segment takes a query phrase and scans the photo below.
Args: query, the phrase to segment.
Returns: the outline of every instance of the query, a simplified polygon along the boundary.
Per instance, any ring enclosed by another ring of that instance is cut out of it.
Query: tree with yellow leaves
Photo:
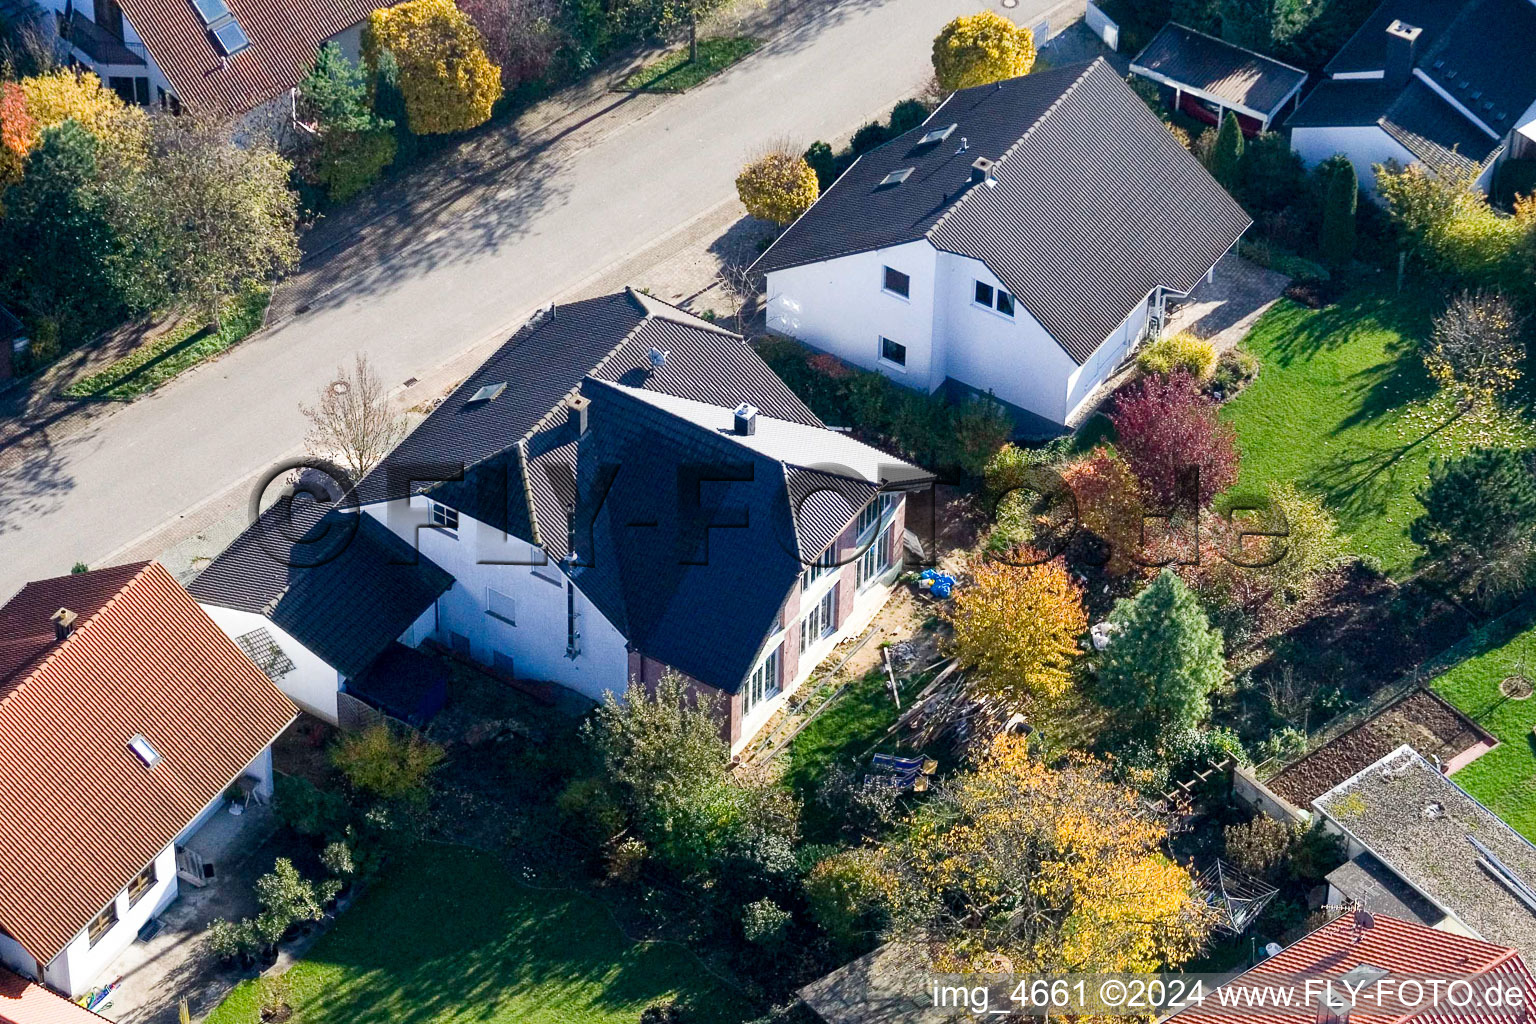
[[[790,147],[773,147],[743,168],[736,181],[739,198],[752,216],[783,226],[792,222],[809,208],[819,196],[819,184],[815,173],[806,160]]]
[[[1512,302],[1498,292],[1470,291],[1456,295],[1435,322],[1422,352],[1424,366],[1437,384],[1452,391],[1468,406],[1492,406],[1516,387],[1522,375],[1521,365],[1525,357],[1525,347],[1521,341],[1522,318]]]
[[[451,0],[410,0],[374,11],[363,26],[363,51],[369,68],[377,72],[381,52],[390,51],[397,62],[410,132],[417,134],[441,134],[468,130],[488,120],[494,105],[502,94],[500,71],[486,55],[481,34]]]
[[[983,11],[973,15],[957,17],[949,23],[934,40],[932,58],[938,84],[945,90],[953,91],[991,83],[1028,74],[1034,65],[1036,50],[1031,29],[1017,26],[1007,18],[991,11]]]
[[[975,768],[944,783],[915,820],[892,861],[891,908],[898,923],[923,932],[940,945],[937,969],[960,972],[1004,969],[1013,972],[1147,972],[1178,965],[1197,954],[1209,933],[1213,918],[1189,873],[1161,852],[1168,825],[1148,811],[1136,791],[1110,781],[1101,763],[1076,754],[1059,767],[1049,767],[1031,754],[1023,737],[999,736]]]
[[[23,161],[47,129],[72,118],[98,140],[100,154],[107,159],[141,161],[146,151],[149,134],[148,117],[140,107],[126,105],[114,91],[104,88],[96,74],[59,69],[48,73],[29,77],[4,87],[5,98],[0,110],[4,123],[0,128],[0,141],[15,160]]]
[[[978,688],[1019,705],[1036,698],[1056,698],[1071,686],[1071,664],[1080,652],[1077,639],[1087,627],[1081,591],[1057,561],[1040,564],[982,563],[974,569],[974,582],[958,591],[950,617],[954,630],[954,646],[959,662],[976,670]],[[1009,559],[1018,563],[1034,560],[1026,557]]]

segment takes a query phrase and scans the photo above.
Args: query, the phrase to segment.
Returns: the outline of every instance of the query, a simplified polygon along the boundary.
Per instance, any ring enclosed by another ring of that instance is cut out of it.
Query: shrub
[[[784,151],[772,151],[748,164],[736,178],[737,193],[750,215],[782,226],[788,224],[809,209],[819,195],[818,175],[805,159]]]
[[[1410,526],[1410,537],[1425,549],[1425,558],[1438,572],[1469,592],[1493,598],[1523,586],[1531,569],[1533,556],[1531,534],[1536,528],[1536,491],[1527,454],[1511,450],[1483,448],[1453,460],[1434,460],[1427,483],[1416,495],[1425,510]]]
[[[1494,403],[1514,388],[1520,379],[1525,350],[1519,338],[1523,320],[1510,301],[1501,294],[1477,291],[1459,293],[1435,320],[1432,331],[1423,348],[1422,356],[1427,370],[1436,383],[1455,392],[1465,401],[1474,405]]]
[[[1293,840],[1293,830],[1283,823],[1260,813],[1248,823],[1229,825],[1224,830],[1225,856],[1238,868],[1253,875],[1268,876],[1286,858]]]
[[[1082,604],[1082,591],[1057,561],[1034,565],[984,563],[974,567],[972,584],[957,591],[950,619],[954,631],[953,642],[958,661],[977,670],[979,690],[999,697],[1010,706],[1019,706],[1035,699],[1060,697],[1072,683],[1071,667],[1081,652],[1076,640],[1089,625]]]
[[[1309,206],[1312,200],[1311,187],[1304,164],[1291,147],[1287,137],[1277,132],[1265,132],[1245,142],[1239,172],[1241,180],[1240,197],[1246,208],[1257,214],[1291,211]]]
[[[1261,369],[1260,359],[1246,350],[1239,347],[1225,351],[1219,358],[1209,383],[1211,390],[1221,393],[1222,398],[1230,398],[1256,377]]]
[[[363,51],[369,66],[377,72],[380,52],[391,51],[399,67],[399,84],[405,103],[409,128],[414,134],[437,134],[465,131],[487,121],[502,92],[500,70],[486,57],[481,36],[470,20],[449,0],[407,0],[401,4],[376,10],[368,17],[363,30]]]
[[[741,922],[744,938],[750,943],[770,948],[778,947],[783,944],[792,915],[767,898],[746,904],[742,911]]]
[[[351,849],[346,842],[338,842],[327,843],[320,855],[321,864],[330,874],[340,879],[349,879],[357,872]]]
[[[606,862],[606,873],[610,880],[627,884],[633,884],[639,880],[649,852],[645,844],[638,839],[628,838],[619,843],[610,850]]]
[[[1009,19],[986,10],[973,15],[957,17],[940,32],[933,44],[933,65],[939,85],[944,89],[953,91],[991,83],[1028,74],[1035,62],[1036,52],[1032,30],[1016,26]]]
[[[1201,380],[1209,378],[1218,360],[1213,344],[1186,331],[1170,336],[1160,338],[1143,347],[1137,358],[1138,365],[1144,372],[1168,375],[1177,370],[1181,370]]]
[[[853,950],[864,944],[884,926],[886,919],[885,897],[888,891],[878,852],[867,847],[837,853],[817,863],[804,882],[805,893],[812,917],[837,945],[846,950]]]
[[[1319,263],[1296,255],[1262,239],[1244,240],[1239,245],[1239,254],[1253,262],[1283,274],[1298,282],[1325,281],[1330,279],[1330,272]]]
[[[419,802],[425,800],[430,778],[444,758],[443,748],[424,740],[414,732],[402,737],[387,725],[379,724],[360,732],[343,734],[331,751],[332,762],[354,788],[367,795],[380,799]]]
[[[1213,176],[1230,193],[1240,193],[1241,165],[1244,148],[1244,137],[1236,115],[1229,111],[1223,119],[1219,128],[1210,153],[1208,168]]]
[[[1092,536],[1093,562],[1111,576],[1120,576],[1135,570],[1142,547],[1142,526],[1146,510],[1137,479],[1123,458],[1104,446],[1099,446],[1087,455],[1068,464],[1062,470],[1062,478],[1074,497],[1078,524]]]
[[[1146,377],[1119,393],[1110,417],[1117,432],[1117,447],[1150,496],[1168,508],[1176,507],[1183,497],[1193,497],[1201,508],[1208,506],[1214,495],[1230,487],[1236,481],[1239,459],[1233,427],[1219,419],[1214,403],[1202,393],[1192,375],[1178,370],[1165,377]],[[1182,493],[1193,484],[1193,494]]]
[[[1118,775],[1148,795],[1161,794],[1177,783],[1189,780],[1195,774],[1229,757],[1240,764],[1249,764],[1250,760],[1239,738],[1230,728],[1175,729],[1153,741],[1141,740],[1122,744],[1115,760]]]
[[[1339,531],[1337,521],[1317,497],[1303,493],[1292,484],[1271,482],[1266,490],[1269,506],[1281,516],[1288,534],[1279,543],[1284,553],[1274,563],[1257,568],[1275,592],[1287,600],[1294,600],[1308,594],[1315,576],[1339,562],[1346,552],[1347,538]],[[1266,561],[1279,552],[1242,552],[1242,560],[1251,563]]]
[[[1530,286],[1528,252],[1536,227],[1536,203],[1517,202],[1514,216],[1505,216],[1492,209],[1487,198],[1475,184],[1473,174],[1443,169],[1437,173],[1427,173],[1418,163],[1403,169],[1390,164],[1376,166],[1377,188],[1408,251],[1417,256],[1431,273],[1459,287],[1506,287],[1528,293]]]
[[[969,476],[981,476],[993,455],[1011,438],[1014,428],[1013,421],[999,403],[981,396],[972,396],[951,409],[952,426],[950,432],[954,442],[955,458],[960,468]]]
[[[815,799],[838,824],[843,833],[851,838],[875,838],[896,822],[902,796],[899,790],[874,778],[867,777],[860,770],[839,764],[829,771],[818,787]]]
[[[624,829],[625,814],[601,779],[585,778],[572,781],[556,798],[556,806],[566,827],[571,829],[578,837],[594,846],[606,843]]]
[[[229,962],[243,956],[254,955],[258,948],[259,943],[249,922],[236,923],[222,918],[211,921],[206,932],[206,940],[210,953],[219,960]]]
[[[280,932],[295,922],[319,921],[323,916],[325,904],[340,888],[334,880],[317,884],[304,878],[289,858],[277,858],[271,872],[258,878],[254,884],[255,895],[265,914],[275,921],[281,921]]]
[[[301,835],[338,841],[355,818],[355,811],[343,796],[329,791],[321,790],[302,777],[279,773],[276,780],[274,805],[278,818],[288,827]]]
[[[893,108],[888,119],[888,130],[890,137],[896,137],[922,124],[931,112],[927,104],[917,99],[909,99],[898,102]]]
[[[1356,215],[1358,196],[1357,175],[1351,162],[1345,160],[1331,170],[1326,180],[1323,202],[1320,249],[1324,262],[1333,267],[1344,267],[1353,255],[1356,242]]]

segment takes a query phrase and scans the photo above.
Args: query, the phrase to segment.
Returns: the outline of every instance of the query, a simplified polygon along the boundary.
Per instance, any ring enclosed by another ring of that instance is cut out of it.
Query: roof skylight
[[[882,179],[877,187],[882,188],[897,185],[907,180],[914,172],[915,168],[909,167],[892,171]]]
[[[231,13],[223,0],[192,0],[194,7],[205,25],[210,26]]]
[[[505,381],[481,386],[469,399],[468,403],[485,402],[492,401],[504,392],[507,387]]]
[[[231,16],[222,23],[211,27],[209,31],[221,53],[227,58],[251,46],[249,38],[236,20]]]
[[[940,142],[949,137],[959,126],[955,123],[951,123],[945,127],[928,131],[919,141],[919,145],[928,145]]]
[[[142,734],[135,734],[128,743],[130,750],[142,761],[146,768],[153,768],[162,760],[161,756],[153,747]]]

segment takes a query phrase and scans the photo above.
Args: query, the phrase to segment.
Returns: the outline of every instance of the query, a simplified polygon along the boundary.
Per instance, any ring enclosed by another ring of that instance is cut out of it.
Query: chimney
[[[54,624],[56,640],[61,642],[69,636],[73,629],[78,617],[76,613],[67,608],[60,608],[51,616],[51,620]]]
[[[1386,29],[1387,37],[1384,64],[1384,80],[1388,86],[1401,86],[1407,84],[1411,76],[1415,62],[1417,41],[1422,32],[1420,28],[1395,19]]]
[[[588,416],[591,399],[578,394],[567,399],[567,421],[579,437],[586,432],[588,425]]]
[[[995,184],[993,173],[994,162],[984,157],[978,157],[972,163],[970,180],[973,185],[984,183],[991,185]]]
[[[754,406],[744,402],[736,408],[734,415],[734,431],[737,435],[746,436],[755,435],[757,426],[758,409]]]

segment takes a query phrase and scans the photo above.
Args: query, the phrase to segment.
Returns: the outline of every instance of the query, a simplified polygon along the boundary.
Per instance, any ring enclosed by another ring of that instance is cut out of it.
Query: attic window
[[[251,43],[247,35],[234,17],[230,17],[222,23],[209,28],[209,32],[223,57],[230,57],[250,47]]]
[[[482,386],[468,399],[469,403],[486,402],[492,401],[505,391],[507,384],[502,382]]]
[[[1362,963],[1350,969],[1342,975],[1342,980],[1353,990],[1357,990],[1366,984],[1386,976],[1390,973],[1386,969],[1367,963]]]
[[[205,25],[210,26],[222,19],[231,15],[231,13],[223,0],[193,0],[193,5]]]
[[[945,127],[929,131],[919,140],[919,145],[931,145],[942,141],[948,138],[958,127],[954,122]]]
[[[881,181],[877,187],[883,188],[897,185],[907,180],[914,172],[915,168],[908,167],[893,171],[886,175]]]
[[[160,755],[141,734],[135,734],[130,740],[128,745],[130,749],[144,764],[146,768],[154,768],[162,759]]]

